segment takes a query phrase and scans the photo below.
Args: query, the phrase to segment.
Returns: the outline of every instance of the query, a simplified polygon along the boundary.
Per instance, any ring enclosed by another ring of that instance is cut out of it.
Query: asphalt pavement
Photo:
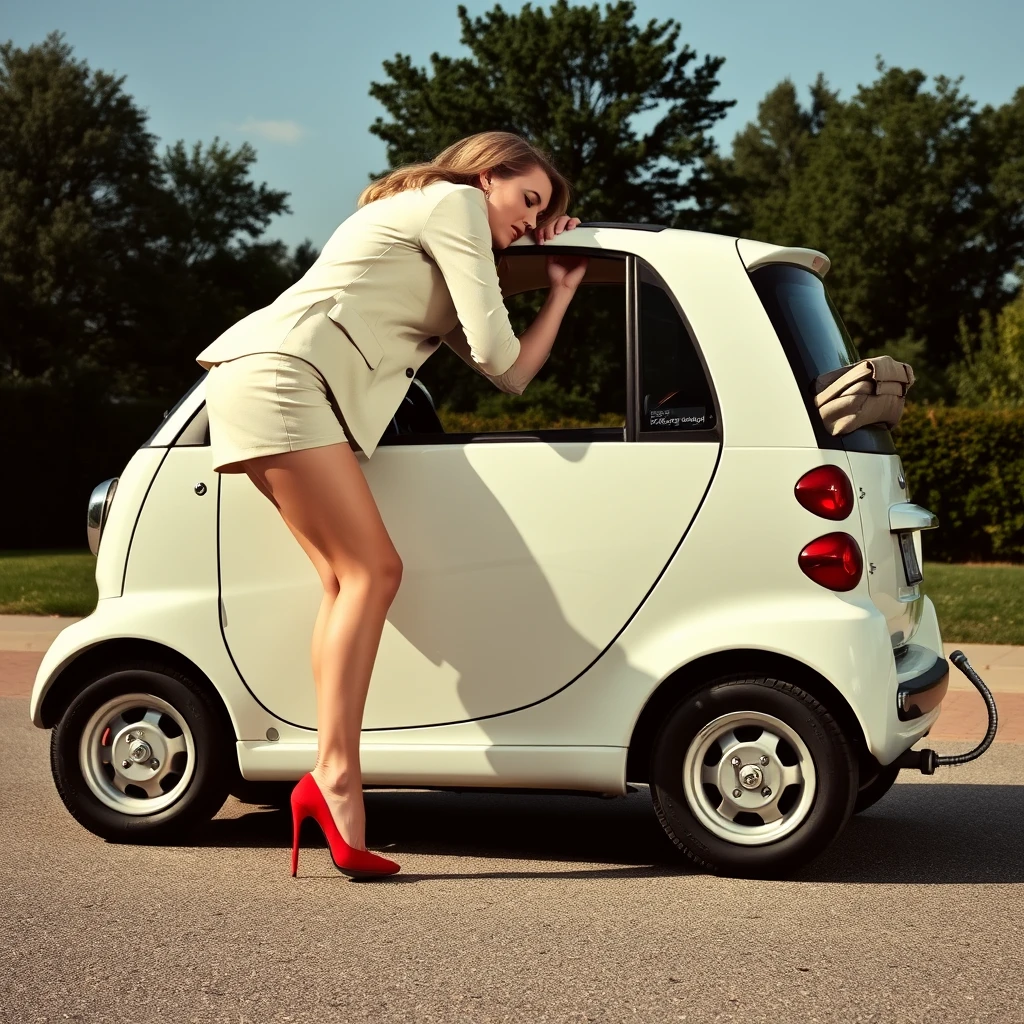
[[[1024,1021],[1024,745],[999,740],[979,761],[927,777],[905,773],[884,800],[851,821],[827,853],[786,881],[745,881],[698,874],[681,861],[660,830],[645,789],[619,799],[373,790],[367,793],[368,846],[400,861],[403,872],[385,881],[354,883],[334,871],[322,842],[311,836],[295,880],[289,876],[290,821],[280,802],[247,805],[232,798],[201,834],[167,846],[108,844],[79,827],[62,806],[49,773],[48,734],[30,725],[25,695],[0,698],[0,1021],[175,1022],[460,1022],[858,1021]],[[964,749],[965,742],[936,742],[940,754]]]

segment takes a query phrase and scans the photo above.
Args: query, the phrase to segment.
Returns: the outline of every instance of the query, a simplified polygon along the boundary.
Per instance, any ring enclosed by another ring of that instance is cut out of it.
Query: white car
[[[525,240],[506,250],[505,295],[545,288],[544,258],[552,246],[591,257],[575,307],[613,311],[597,321],[621,350],[622,426],[446,435],[427,389],[416,379],[381,446],[362,466],[404,566],[403,582],[385,625],[365,708],[360,757],[366,786],[580,791],[623,796],[631,783],[649,785],[654,808],[672,844],[709,871],[775,876],[805,864],[837,836],[851,815],[884,795],[901,767],[924,767],[908,750],[934,723],[949,681],[934,606],[921,592],[921,531],[937,526],[935,516],[909,501],[903,470],[888,430],[871,426],[838,438],[826,433],[813,403],[813,378],[858,359],[821,281],[830,263],[821,252],[717,235],[637,225],[593,224],[562,235],[541,250]],[[60,796],[81,825],[110,840],[160,840],[211,818],[239,781],[297,780],[316,760],[315,699],[308,648],[322,589],[314,569],[273,508],[245,476],[213,473],[201,378],[116,478],[97,487],[88,510],[99,596],[95,612],[61,632],[41,663],[31,698],[32,721],[52,731],[52,769]]]

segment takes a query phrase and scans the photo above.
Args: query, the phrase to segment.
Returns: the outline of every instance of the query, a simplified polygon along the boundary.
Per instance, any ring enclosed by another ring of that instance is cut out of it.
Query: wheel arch
[[[846,698],[826,677],[798,660],[778,653],[755,649],[738,649],[706,655],[681,667],[664,679],[647,700],[635,724],[629,741],[626,769],[626,781],[645,783],[649,781],[649,762],[656,732],[671,708],[688,693],[711,682],[762,676],[782,679],[801,687],[825,705],[838,721],[857,753],[858,760],[862,765],[869,755],[863,729],[852,707]]]
[[[190,659],[174,649],[154,641],[137,638],[119,638],[105,641],[85,649],[61,668],[44,695],[40,709],[42,728],[53,728],[64,714],[83,685],[110,667],[122,662],[139,661],[156,662],[185,674],[206,691],[219,715],[222,727],[233,742],[238,738],[223,696],[206,673]]]

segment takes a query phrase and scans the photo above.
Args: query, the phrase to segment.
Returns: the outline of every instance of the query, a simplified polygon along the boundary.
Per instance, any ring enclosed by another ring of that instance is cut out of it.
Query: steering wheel
[[[427,434],[445,433],[444,428],[436,412],[433,400],[427,388],[420,380],[413,378],[406,395],[386,431],[384,435]]]

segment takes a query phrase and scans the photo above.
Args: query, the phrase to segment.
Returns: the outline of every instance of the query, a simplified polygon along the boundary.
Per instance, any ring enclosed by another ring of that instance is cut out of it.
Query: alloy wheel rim
[[[683,760],[683,790],[690,809],[705,828],[720,839],[742,846],[758,846],[776,842],[796,830],[804,822],[814,803],[817,786],[815,767],[808,747],[796,731],[780,719],[762,712],[744,711],[725,714],[706,724],[690,742]]]
[[[190,728],[180,713],[171,704],[152,694],[130,693],[109,700],[92,713],[83,730],[79,746],[79,761],[83,777],[91,793],[106,806],[124,815],[145,816],[165,810],[180,799],[191,782],[195,767],[195,742]]]

